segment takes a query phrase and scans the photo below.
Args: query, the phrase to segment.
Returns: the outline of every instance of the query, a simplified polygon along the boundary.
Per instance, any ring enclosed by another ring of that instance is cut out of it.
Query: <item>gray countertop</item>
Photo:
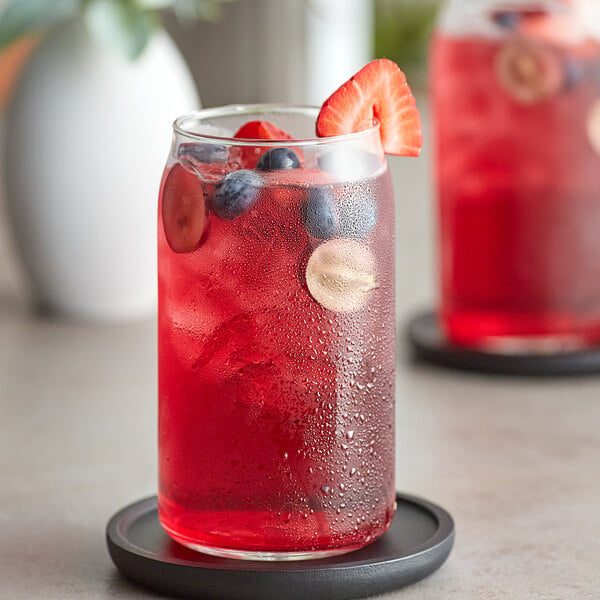
[[[446,508],[455,518],[457,534],[454,550],[445,565],[431,577],[408,588],[381,597],[411,600],[467,600],[476,599],[581,600],[598,598],[600,586],[600,376],[552,380],[518,379],[464,374],[411,364],[402,348],[398,360],[397,435],[397,479],[399,490],[424,497]],[[107,555],[103,531],[109,517],[123,505],[156,492],[156,351],[154,322],[101,326],[35,318],[26,309],[23,282],[7,242],[6,227],[0,224],[0,599],[88,600],[154,597],[122,580]],[[398,200],[398,315],[400,328],[415,309],[434,302],[433,245],[428,159],[419,160],[391,159]]]

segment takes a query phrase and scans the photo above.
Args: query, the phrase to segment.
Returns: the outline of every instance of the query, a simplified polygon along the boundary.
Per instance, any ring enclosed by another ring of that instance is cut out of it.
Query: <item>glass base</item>
[[[600,314],[595,318],[586,318],[556,313],[530,313],[516,314],[490,311],[442,310],[439,316],[439,322],[447,341],[461,348],[493,354],[509,356],[557,356],[598,347],[600,340]]]
[[[170,537],[178,543],[192,550],[206,554],[222,558],[255,561],[282,562],[287,561],[297,561],[319,559],[342,555],[349,553],[364,547],[375,540],[371,540],[368,544],[358,544],[336,548],[329,549],[287,552],[240,550],[202,545],[180,536],[163,524],[162,526]]]
[[[583,339],[577,336],[549,336],[492,336],[484,337],[473,343],[458,343],[462,347],[468,347],[479,351],[510,356],[528,355],[539,356],[550,356],[573,352],[584,349],[588,346]]]

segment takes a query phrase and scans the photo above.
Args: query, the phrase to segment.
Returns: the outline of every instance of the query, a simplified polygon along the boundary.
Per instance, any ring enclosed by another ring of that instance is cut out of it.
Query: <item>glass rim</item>
[[[315,146],[360,140],[368,137],[380,131],[380,123],[374,116],[374,123],[372,127],[356,132],[332,136],[308,138],[284,140],[242,139],[226,136],[219,136],[206,133],[198,133],[184,128],[185,124],[190,122],[218,116],[255,115],[271,112],[313,114],[316,121],[320,108],[315,106],[303,105],[293,105],[274,103],[256,103],[252,104],[235,104],[199,109],[185,113],[177,118],[173,123],[173,129],[176,134],[192,139],[208,142],[241,146],[256,146],[259,142],[261,147]]]

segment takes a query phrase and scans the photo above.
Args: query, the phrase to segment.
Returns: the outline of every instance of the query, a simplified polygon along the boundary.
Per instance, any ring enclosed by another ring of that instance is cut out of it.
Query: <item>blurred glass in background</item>
[[[442,13],[433,46],[431,74],[437,152],[436,159],[439,200],[441,293],[440,315],[447,334],[454,343],[508,353],[559,353],[600,343],[600,89],[600,2],[596,0],[448,0]]]

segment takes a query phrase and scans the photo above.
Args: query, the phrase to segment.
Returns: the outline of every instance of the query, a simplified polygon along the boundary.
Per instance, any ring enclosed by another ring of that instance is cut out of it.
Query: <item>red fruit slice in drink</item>
[[[546,100],[560,91],[564,84],[566,75],[564,66],[556,51],[542,44],[522,39],[514,39],[507,42],[501,49],[497,55],[495,63],[496,74],[501,87],[518,102],[525,104],[533,104]]]
[[[339,135],[366,130],[374,125],[375,120],[379,121],[381,138],[384,151],[388,154],[410,156],[418,156],[423,142],[420,114],[404,74],[394,62],[386,59],[378,59],[368,64],[345,83],[324,102],[317,120],[317,135],[323,137]]]
[[[245,124],[238,130],[234,136],[236,139],[259,140],[289,140],[294,139],[287,132],[266,121],[252,121]]]
[[[234,138],[248,140],[293,140],[294,138],[285,131],[266,121],[252,121],[245,124],[235,133]],[[236,146],[231,148],[228,162],[239,166],[239,168],[251,169],[255,167],[261,155],[269,149],[269,147],[251,146]],[[303,159],[302,154],[296,149],[295,150],[301,162]]]
[[[201,182],[194,174],[185,170],[180,164],[176,164],[170,171],[165,181],[162,197],[162,214],[163,226],[167,242],[172,250],[177,253],[186,253],[195,250],[199,244],[205,227],[206,213],[203,189]]]

